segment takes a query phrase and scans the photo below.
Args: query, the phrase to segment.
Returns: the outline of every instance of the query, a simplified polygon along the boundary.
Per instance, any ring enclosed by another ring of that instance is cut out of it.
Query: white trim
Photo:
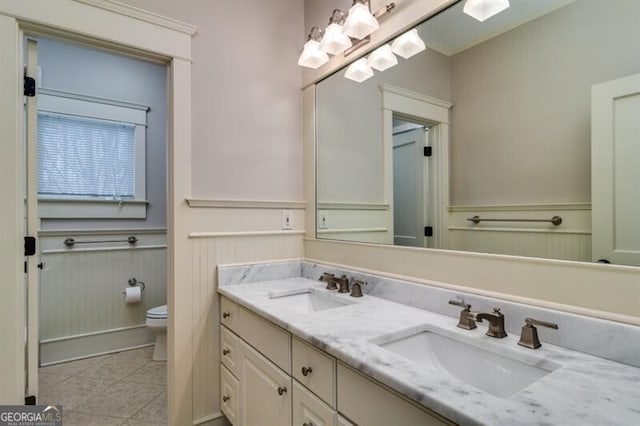
[[[73,254],[89,252],[101,252],[120,251],[124,251],[162,249],[166,249],[168,245],[139,245],[141,246],[129,247],[110,247],[88,248],[76,249],[78,248],[70,249],[60,249],[42,250],[41,254],[45,255],[48,254]]]
[[[320,202],[316,204],[318,210],[380,210],[384,211],[389,209],[389,204],[383,203],[362,203],[330,202]]]
[[[396,86],[386,83],[380,84],[380,90],[387,93],[392,94],[398,95],[404,98],[407,98],[427,103],[448,109],[452,107],[453,103],[416,92]]]
[[[144,323],[136,326],[125,327],[44,340],[40,341],[40,358],[42,366],[50,365],[99,355],[123,351],[152,345],[156,336]]]
[[[46,237],[76,235],[97,235],[95,234],[104,235],[131,234],[166,234],[166,228],[130,228],[125,229],[93,229],[89,230],[85,229],[79,230],[40,230],[37,234],[41,237]]]
[[[351,228],[339,229],[336,228],[332,229],[319,229],[318,234],[324,234],[347,233],[362,233],[381,232],[385,233],[388,232],[388,228]]]
[[[451,231],[483,232],[498,232],[521,233],[530,233],[561,234],[584,235],[591,235],[591,231],[581,230],[563,230],[550,228],[548,229],[519,228],[514,227],[512,228],[478,228],[454,226],[451,226],[447,228]]]
[[[167,17],[142,9],[113,0],[73,0],[78,2],[83,3],[125,16],[130,17],[170,29],[178,31],[192,36],[196,34],[198,30],[197,26],[179,21],[175,19]]]
[[[302,235],[306,232],[302,230],[298,231],[296,230],[292,231],[290,230],[288,231],[284,230],[282,231],[253,231],[209,232],[193,232],[189,234],[189,238],[193,239],[196,238],[206,238],[229,237],[261,236],[273,236],[284,235],[289,236]]]
[[[141,110],[146,112],[150,111],[150,107],[145,105],[133,103],[111,99],[91,96],[72,92],[63,91],[42,87],[37,89],[38,96],[43,95],[52,96],[58,98],[67,98],[77,100],[114,106],[129,109]]]
[[[560,211],[573,210],[591,210],[591,203],[585,203],[570,203],[548,204],[527,204],[505,205],[479,205],[475,206],[471,205],[457,206],[449,206],[448,211],[453,213],[457,212],[496,211],[537,211],[556,210]]]
[[[303,201],[286,201],[264,200],[234,200],[212,199],[203,199],[187,198],[186,200],[190,208],[240,208],[263,209],[305,209],[307,203]]]
[[[39,197],[38,203],[39,217],[44,218],[85,219],[91,218],[100,219],[142,219],[146,218],[146,207],[149,201],[141,200],[107,200],[95,199],[56,199]]]

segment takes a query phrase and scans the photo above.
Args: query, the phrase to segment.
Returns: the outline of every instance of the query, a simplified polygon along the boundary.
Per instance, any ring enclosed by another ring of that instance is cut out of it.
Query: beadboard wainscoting
[[[591,262],[591,206],[587,203],[570,204],[495,206],[464,206],[450,208],[449,229],[449,248],[454,250],[478,252],[579,261]],[[521,221],[516,219],[551,219],[554,215],[562,218],[562,223],[557,226],[550,223],[536,223]],[[515,219],[515,221],[487,222],[474,223],[468,220],[475,216],[492,219]]]
[[[153,344],[155,336],[145,328],[146,310],[166,303],[167,276],[166,257],[166,231],[162,229],[151,230],[83,231],[41,231],[40,236],[42,269],[40,275],[39,335],[40,339],[40,364],[44,365]],[[131,277],[145,283],[145,290],[139,303],[125,304],[123,293]],[[69,247],[63,243],[68,238],[73,238],[77,243]],[[126,239],[134,235],[137,239],[136,244],[129,244]],[[81,243],[87,241],[100,241],[95,243]]]
[[[388,204],[356,203],[318,203],[317,232],[319,238],[342,240],[355,240],[363,242],[392,244],[393,236],[390,229],[393,219],[390,215],[391,211]]]
[[[223,417],[220,412],[219,303],[216,272],[218,264],[228,264],[302,258],[304,253],[304,202],[220,200],[201,200],[189,199],[191,232],[190,239],[192,258],[192,280],[193,364],[192,369],[193,425],[215,422]],[[291,210],[293,230],[281,230],[282,210]],[[180,288],[180,283],[175,283],[176,287]]]

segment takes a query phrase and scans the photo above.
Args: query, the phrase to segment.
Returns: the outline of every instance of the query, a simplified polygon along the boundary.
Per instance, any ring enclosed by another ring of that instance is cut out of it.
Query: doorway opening
[[[29,274],[27,391],[40,404],[65,406],[65,420],[81,424],[100,417],[105,424],[114,421],[143,421],[159,424],[167,424],[167,384],[166,361],[151,360],[156,335],[147,325],[147,311],[163,306],[166,320],[167,290],[167,245],[168,71],[167,65],[66,40],[39,36],[26,36],[25,41],[28,74],[35,77],[36,95],[27,100],[27,211],[28,233],[39,237],[39,270]]]

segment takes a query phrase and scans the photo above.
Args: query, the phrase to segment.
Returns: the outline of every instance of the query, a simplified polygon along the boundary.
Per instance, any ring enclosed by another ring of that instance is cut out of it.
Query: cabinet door
[[[335,426],[337,413],[320,399],[314,395],[295,380],[293,383],[293,426]]]
[[[240,381],[240,390],[241,396],[240,407],[242,424],[246,426],[291,426],[291,378],[276,366],[248,345],[243,342]]]
[[[240,423],[238,416],[239,408],[239,382],[227,369],[224,365],[221,365],[221,410],[226,416],[232,425],[239,425]]]

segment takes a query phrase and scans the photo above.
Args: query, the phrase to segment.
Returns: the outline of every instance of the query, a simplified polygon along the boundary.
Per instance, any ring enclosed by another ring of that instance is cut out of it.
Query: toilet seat
[[[148,310],[147,313],[146,317],[149,319],[167,319],[167,305],[163,305],[161,306],[155,307]]]

